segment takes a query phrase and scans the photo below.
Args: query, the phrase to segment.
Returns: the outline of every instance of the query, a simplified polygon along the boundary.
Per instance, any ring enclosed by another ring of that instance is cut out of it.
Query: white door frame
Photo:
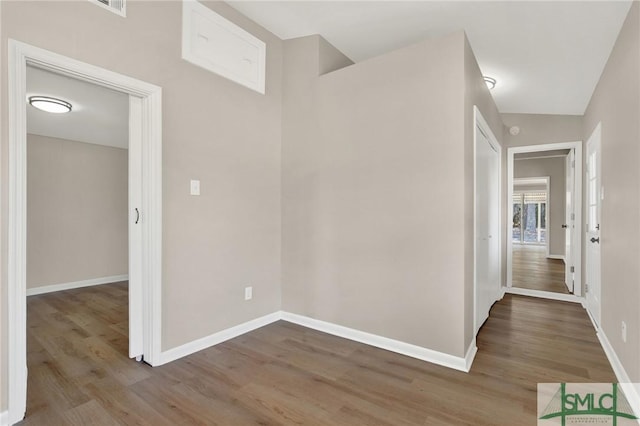
[[[497,237],[499,242],[498,265],[498,283],[496,284],[495,301],[499,300],[501,296],[501,288],[502,258],[501,251],[503,246],[502,232],[503,226],[502,221],[503,201],[500,195],[502,188],[502,148],[488,124],[482,115],[478,107],[474,105],[474,145],[473,149],[474,157],[473,175],[474,179],[473,188],[473,215],[474,219],[473,232],[474,243],[473,248],[474,252],[473,273],[474,305],[473,317],[474,325],[474,339],[478,329],[477,319],[478,303],[478,294],[476,274],[477,270],[476,255],[477,257],[477,243],[478,239],[476,221],[476,209],[477,195],[476,186],[477,172],[476,168],[477,146],[477,128],[482,129],[490,144],[496,149],[499,161],[498,180],[498,195],[499,205],[497,210],[498,214],[498,233]]]
[[[26,342],[26,133],[26,68],[27,64],[119,91],[142,99],[140,114],[131,117],[142,130],[142,202],[140,210],[143,216],[141,253],[142,263],[142,290],[143,296],[142,314],[144,360],[152,365],[160,364],[161,341],[161,259],[162,219],[162,144],[161,135],[162,129],[161,88],[153,85],[14,40],[9,40],[8,74],[9,152],[8,250],[8,411],[10,424],[20,421],[25,416],[27,387]]]
[[[515,154],[520,153],[540,152],[547,151],[569,149],[574,149],[576,165],[575,170],[575,209],[576,213],[575,222],[575,230],[580,234],[580,238],[576,239],[576,243],[574,248],[575,258],[575,277],[574,296],[578,297],[582,297],[582,273],[581,269],[582,237],[582,181],[583,177],[582,172],[582,141],[569,142],[513,147],[507,149],[507,202],[510,207],[513,196],[514,168],[514,162]],[[505,224],[507,248],[507,290],[512,288],[513,265],[512,264],[512,253],[513,245],[511,237],[511,232],[512,220],[507,220]]]

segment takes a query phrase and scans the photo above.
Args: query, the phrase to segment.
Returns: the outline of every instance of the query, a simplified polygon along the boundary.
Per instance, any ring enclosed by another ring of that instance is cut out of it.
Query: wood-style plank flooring
[[[526,289],[547,291],[557,293],[570,294],[565,284],[565,266],[564,261],[557,259],[548,259],[546,256],[546,247],[533,245],[513,244],[512,259],[512,280],[513,286]]]
[[[494,306],[478,337],[478,352],[471,372],[467,374],[280,321],[166,365],[155,368],[127,359],[127,283],[113,284],[28,297],[28,363],[29,371],[27,416],[22,425],[454,425],[536,425],[536,383],[541,382],[613,382],[615,378],[588,318],[581,305],[512,295],[508,295]]]

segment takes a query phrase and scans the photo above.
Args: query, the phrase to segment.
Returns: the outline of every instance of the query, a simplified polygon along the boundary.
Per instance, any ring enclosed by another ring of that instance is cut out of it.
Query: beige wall
[[[638,165],[640,154],[640,3],[634,2],[585,114],[583,137],[586,142],[598,123],[602,123],[601,175],[605,196],[602,202],[601,223],[602,327],[632,381],[640,383],[640,263],[638,259],[640,248],[640,172]],[[621,321],[626,321],[628,329],[628,339],[625,344],[621,338]]]
[[[565,222],[565,209],[566,205],[565,201],[566,187],[565,165],[566,157],[552,157],[548,158],[528,159],[518,160],[514,161],[514,178],[549,177],[548,212],[547,234],[549,239],[549,255],[564,256],[565,250],[565,230],[561,227]]]
[[[581,141],[583,138],[583,116],[565,115],[523,114],[502,113],[501,116],[505,126],[504,133],[504,143],[506,147],[510,147]],[[512,126],[517,126],[521,129],[518,135],[511,135],[508,129]]]
[[[181,59],[181,1],[128,2],[126,20],[89,2],[61,1],[27,2],[2,2],[2,58],[7,56],[7,39],[12,38],[161,86],[163,90],[163,305],[162,346],[165,350],[280,309],[280,174],[282,43],[278,38],[256,25],[222,2],[205,2],[212,8],[240,25],[267,43],[266,95],[262,95],[197,67]],[[2,288],[6,290],[6,271],[7,151],[8,143],[6,95],[2,96],[2,241],[3,263]],[[189,196],[189,179],[200,179],[202,196]],[[253,285],[253,300],[244,302],[244,286]],[[7,92],[7,68],[2,70],[2,94]],[[6,379],[6,365],[2,365],[0,375]],[[6,299],[3,292],[2,312],[6,312]]]
[[[128,150],[29,134],[27,144],[27,287],[31,288],[117,275],[128,274]]]
[[[466,164],[473,159],[472,121],[466,122],[465,107],[481,102],[492,125],[497,117],[496,133],[501,132],[501,122],[477,69],[466,70],[465,37],[461,32],[441,39],[429,40],[318,77],[324,53],[315,37],[285,41],[283,153],[283,309],[462,357],[469,342],[465,337],[466,321],[472,329],[473,316],[464,314],[472,259],[464,255],[471,244],[468,224],[473,218],[464,210],[472,200],[472,175],[466,172]],[[465,94],[465,77],[473,75],[469,94]]]

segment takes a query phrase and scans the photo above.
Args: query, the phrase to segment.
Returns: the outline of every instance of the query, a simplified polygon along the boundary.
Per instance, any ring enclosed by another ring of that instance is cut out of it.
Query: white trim
[[[505,292],[506,293],[539,298],[561,301],[583,304],[584,298],[569,294],[557,293],[545,291],[513,287],[506,287]]]
[[[473,341],[464,358],[455,356],[407,343],[373,334],[338,325],[296,314],[286,312],[282,312],[282,319],[299,325],[333,335],[397,353],[446,367],[461,371],[468,372],[476,352],[475,341]]]
[[[513,171],[515,154],[526,152],[538,152],[561,149],[575,149],[575,189],[576,195],[575,204],[576,208],[575,229],[579,235],[575,252],[575,278],[574,295],[580,298],[582,295],[582,263],[581,259],[582,249],[582,163],[583,159],[582,150],[582,141],[569,142],[513,147],[507,149],[507,202],[510,206],[513,195]],[[503,225],[506,230],[508,238],[506,238],[507,246],[507,268],[506,286],[512,289],[512,276],[513,272],[512,265],[512,257],[513,243],[510,236],[512,224],[512,220],[507,220]],[[506,216],[511,217],[510,212]]]
[[[15,423],[23,419],[26,409],[27,374],[26,359],[26,105],[26,63],[31,65],[84,81],[143,98],[142,122],[143,126],[143,177],[142,184],[144,197],[141,210],[145,216],[141,224],[143,228],[143,280],[142,285],[146,303],[143,315],[145,327],[145,360],[152,365],[158,363],[161,345],[161,283],[162,265],[161,260],[162,226],[162,142],[161,138],[162,126],[162,91],[160,87],[69,58],[52,52],[10,39],[8,43],[9,51],[8,81],[9,135],[8,235],[8,359],[8,397],[9,423]]]
[[[596,170],[595,170],[597,190],[596,198],[597,214],[597,219],[602,224],[602,218],[601,214],[602,208],[603,182],[602,184],[602,160],[601,156],[602,150],[602,123],[599,122],[586,142],[585,163],[586,167],[585,172],[586,195],[585,204],[585,225],[582,231],[585,239],[585,280],[591,289],[585,296],[587,303],[587,308],[596,324],[601,324],[602,318],[602,248],[600,244],[596,245],[589,244],[589,240],[590,234],[597,234],[597,237],[602,238],[601,232],[596,228],[596,232],[592,232],[588,223],[591,198],[589,192],[589,181],[593,172],[589,173],[588,167],[590,151],[596,154]],[[593,256],[594,252],[590,251],[590,247],[597,247],[597,256]],[[598,290],[597,298],[594,298],[594,287]],[[596,286],[592,285],[594,281],[598,284]],[[595,263],[597,270],[592,267]]]
[[[280,320],[282,316],[282,312],[278,311],[273,313],[260,317],[196,340],[190,342],[163,352],[162,352],[159,365],[165,364],[226,341],[267,325]]]
[[[30,296],[54,292],[85,287],[94,286],[125,281],[129,279],[128,275],[124,274],[125,275],[119,275],[96,278],[72,282],[41,286],[32,288],[27,288],[26,295]]]
[[[455,356],[407,343],[342,326],[304,316],[283,311],[277,311],[266,315],[209,335],[168,350],[161,353],[160,361],[157,365],[162,365],[224,342],[280,320],[282,320],[322,332],[375,347],[461,371],[467,372],[471,369],[477,350],[475,337],[467,350],[464,358]]]
[[[476,339],[475,336],[469,347],[465,356],[465,369],[462,371],[468,372],[470,371],[474,360],[478,350],[476,343]]]
[[[559,158],[566,157],[566,154],[558,154],[556,155],[540,156],[521,158],[517,158],[513,159],[516,161],[531,160],[545,159],[550,158]]]
[[[546,257],[549,259],[553,259],[565,261],[565,256],[563,255],[554,255],[548,254]]]
[[[596,334],[609,361],[619,383],[623,390],[625,395],[633,410],[636,416],[640,418],[640,384],[631,381],[625,369],[619,359],[614,349],[610,343],[603,330],[599,329]]]
[[[9,420],[9,415],[8,411],[2,411],[4,412],[0,412],[0,426],[7,426],[9,425],[8,418]]]
[[[501,287],[499,295],[499,299],[497,300],[502,300],[507,292],[510,288],[511,287],[502,286],[504,287]]]

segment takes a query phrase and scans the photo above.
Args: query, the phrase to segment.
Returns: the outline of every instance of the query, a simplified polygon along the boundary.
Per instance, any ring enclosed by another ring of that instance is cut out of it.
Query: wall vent
[[[126,17],[126,0],[88,0],[93,3],[121,16]]]
[[[264,95],[265,91],[266,43],[259,39],[239,26],[223,17],[206,6],[194,0],[183,0],[183,11],[182,58],[193,64],[251,89]]]

